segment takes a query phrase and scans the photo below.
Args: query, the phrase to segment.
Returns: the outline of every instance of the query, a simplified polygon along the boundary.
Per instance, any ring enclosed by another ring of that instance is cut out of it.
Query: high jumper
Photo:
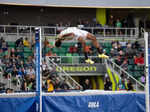
[[[92,43],[97,50],[99,54],[98,55],[99,58],[109,58],[107,55],[103,54],[103,50],[99,43],[98,42],[95,36],[92,34],[84,30],[79,29],[75,27],[69,27],[61,31],[59,35],[58,34],[58,39],[56,40],[55,45],[56,47],[60,47],[62,42],[62,41],[67,40],[76,40],[81,43],[82,47],[83,47],[83,51],[85,56],[85,62],[90,64],[94,64],[94,60],[93,62],[92,60],[88,58],[88,53],[86,51],[86,40],[88,40],[92,41]]]

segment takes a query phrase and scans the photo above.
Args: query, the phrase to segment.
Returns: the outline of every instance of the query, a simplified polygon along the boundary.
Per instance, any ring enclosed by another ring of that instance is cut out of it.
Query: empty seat
[[[15,42],[9,41],[7,42],[9,47],[15,47]]]
[[[24,52],[27,53],[32,53],[32,50],[30,48],[26,47],[24,47]]]

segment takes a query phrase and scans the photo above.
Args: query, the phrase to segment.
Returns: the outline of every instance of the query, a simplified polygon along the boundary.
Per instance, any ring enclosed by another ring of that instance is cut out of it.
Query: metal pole
[[[145,61],[146,67],[145,71],[146,77],[146,88],[145,86],[146,92],[146,99],[145,97],[146,105],[146,112],[150,112],[149,109],[149,71],[148,58],[148,33],[146,32],[144,33],[145,45],[145,58],[146,56]]]
[[[40,85],[40,112],[42,112],[42,68],[41,70],[42,64],[42,28],[40,28],[40,34],[39,38],[40,42],[40,83],[39,81]],[[43,35],[44,35],[44,34],[43,33]]]
[[[36,30],[35,34],[36,44],[36,92],[37,100],[36,107],[37,105],[36,110],[36,112],[42,112],[42,92],[41,94],[42,89],[41,86],[42,88],[41,83],[41,57],[42,59],[41,54],[41,27],[39,27],[34,30]]]

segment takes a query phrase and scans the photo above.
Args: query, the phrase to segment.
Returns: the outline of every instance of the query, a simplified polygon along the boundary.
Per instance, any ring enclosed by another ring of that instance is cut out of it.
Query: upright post
[[[41,80],[41,57],[42,59],[41,54],[41,28],[39,27],[40,28],[35,28],[35,33],[36,47],[36,96],[37,100],[35,101],[37,101],[36,106],[36,112],[42,112],[42,98],[41,91],[42,93],[42,88],[41,83],[42,85]]]
[[[145,71],[146,77],[146,88],[145,86],[146,90],[146,94],[144,95],[146,95],[145,99],[146,103],[146,112],[150,112],[149,109],[149,105],[150,107],[149,103],[150,105],[149,100],[150,102],[149,97],[150,90],[149,92],[150,80],[149,82],[150,74],[150,65],[149,67],[150,62],[148,61],[150,58],[150,39],[148,37],[148,32],[146,32],[144,33],[145,45],[145,61],[146,67]]]

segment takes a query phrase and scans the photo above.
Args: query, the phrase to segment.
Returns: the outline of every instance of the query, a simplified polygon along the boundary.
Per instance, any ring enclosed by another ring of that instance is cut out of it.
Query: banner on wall
[[[68,73],[104,73],[102,74],[106,73],[106,68],[105,64],[99,64],[91,65],[87,64],[86,66],[86,64],[82,65],[70,65],[72,64],[68,65],[69,64],[65,65],[58,65],[64,70],[62,71],[63,70],[59,69],[59,67],[56,67],[56,71],[58,72],[62,72],[64,71]]]
[[[90,95],[72,96],[43,96],[43,112],[134,112],[145,112],[145,95],[143,94],[136,94],[132,93],[134,94],[112,94]]]
[[[0,98],[0,112],[36,112],[36,98],[34,97],[19,97],[19,96],[16,98],[11,97],[7,98]]]

